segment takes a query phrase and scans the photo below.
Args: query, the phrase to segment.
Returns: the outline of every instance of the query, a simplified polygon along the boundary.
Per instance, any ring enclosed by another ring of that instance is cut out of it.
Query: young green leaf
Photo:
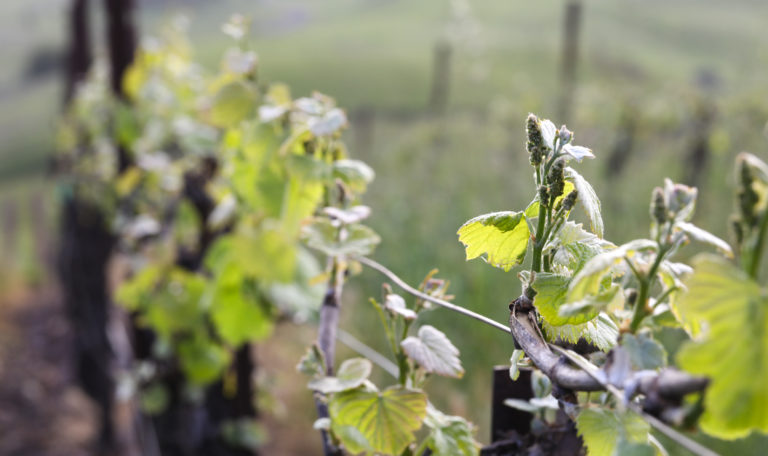
[[[358,389],[350,390],[333,395],[329,405],[329,410],[332,422],[331,429],[350,453],[373,452],[389,455],[399,455],[414,439],[413,433],[421,427],[421,422],[426,415],[427,399],[423,392],[404,388],[396,387],[381,392]]]
[[[251,114],[255,109],[258,97],[258,93],[242,81],[236,81],[223,86],[215,95],[210,111],[210,122],[214,125],[218,127],[226,128],[235,126]]]
[[[732,439],[744,436],[755,430],[768,433],[768,396],[766,392],[766,380],[768,373],[768,300],[758,284],[723,258],[710,255],[699,255],[693,262],[695,272],[687,283],[688,291],[681,299],[678,305],[684,320],[702,320],[704,329],[698,338],[683,347],[677,357],[680,366],[691,373],[705,375],[711,379],[705,399],[705,411],[699,423],[705,432],[721,438]]]
[[[578,198],[577,200],[584,210],[589,221],[592,232],[602,239],[604,235],[604,224],[602,218],[600,201],[596,193],[588,181],[577,172],[570,167],[565,167],[565,178],[573,183],[574,187],[578,192]]]
[[[559,312],[560,307],[566,302],[566,297],[571,278],[565,276],[549,273],[536,273],[534,281],[532,285],[537,294],[534,299],[534,303],[541,316],[551,325],[556,326],[581,324],[593,319],[600,312],[596,310],[571,316],[570,317],[562,316]]]
[[[368,359],[362,358],[353,358],[344,361],[339,368],[335,376],[331,377],[324,377],[311,380],[308,385],[308,388],[325,394],[336,393],[356,388],[363,384],[370,374],[372,369],[372,363]]]
[[[369,227],[358,224],[349,225],[343,228],[344,232],[339,237],[339,229],[330,220],[323,218],[317,218],[311,224],[304,227],[303,236],[308,246],[324,253],[329,256],[352,255],[366,255],[372,252],[375,247],[380,241],[380,237]]]
[[[526,253],[530,233],[523,212],[507,212],[490,213],[476,217],[466,222],[458,231],[459,239],[466,247],[466,259],[470,260],[485,254],[487,263],[508,271],[513,267],[522,263]]]
[[[622,336],[621,346],[625,349],[629,356],[631,362],[634,367],[639,370],[650,369],[656,369],[665,366],[667,354],[663,346],[652,338],[644,334],[635,335],[628,333]]]
[[[579,435],[583,438],[586,447],[588,456],[614,456],[621,442],[626,441],[630,443],[646,443],[648,439],[648,433],[651,427],[638,415],[629,411],[623,413],[595,408],[583,409],[576,419],[576,424]]]
[[[569,287],[567,302],[576,302],[588,296],[598,294],[603,277],[608,273],[612,267],[622,261],[625,256],[630,257],[637,251],[655,249],[657,244],[651,240],[639,239],[630,242],[619,247],[605,252],[594,257],[586,263],[579,273],[573,279]]]
[[[407,355],[428,372],[448,377],[461,378],[464,373],[459,357],[459,351],[441,331],[429,325],[425,325],[419,328],[418,337],[410,336],[405,339],[401,342],[401,346]]]
[[[512,354],[510,358],[510,364],[509,373],[511,381],[515,381],[519,378],[520,372],[518,367],[518,363],[525,355],[523,350],[514,349]]]
[[[572,343],[577,343],[581,337],[588,342],[593,344],[603,351],[608,351],[617,344],[619,329],[614,322],[606,313],[602,312],[596,317],[588,322],[576,325],[572,325],[568,324],[560,326],[553,326],[546,322],[546,320],[542,321],[542,328],[548,340],[553,341],[557,339]]]
[[[427,415],[424,420],[424,424],[432,430],[427,438],[429,439],[428,446],[434,456],[472,456],[476,455],[480,445],[474,439],[475,430],[473,425],[462,417],[446,415],[429,405],[427,406]]]
[[[702,229],[690,223],[681,221],[674,225],[681,230],[691,239],[714,247],[729,258],[733,258],[733,253],[729,244],[723,240],[705,230]]]

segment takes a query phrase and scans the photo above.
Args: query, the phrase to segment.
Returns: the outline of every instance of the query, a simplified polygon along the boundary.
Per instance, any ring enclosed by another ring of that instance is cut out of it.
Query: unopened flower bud
[[[652,195],[650,212],[654,220],[660,225],[667,221],[667,210],[665,202],[664,193],[660,187],[656,187],[653,191]]]
[[[731,217],[730,221],[735,240],[736,245],[740,246],[743,243],[744,235],[742,224],[738,217]]]
[[[530,156],[530,161],[533,166],[539,166],[541,163],[543,158],[545,146],[539,120],[532,112],[528,117],[526,122],[527,142],[526,146]]]
[[[542,185],[538,189],[538,193],[539,197],[540,205],[545,206],[547,206],[549,202],[549,192],[547,186]]]
[[[560,139],[561,144],[566,144],[570,142],[573,137],[573,133],[567,129],[566,125],[562,125],[558,131],[558,135]]]
[[[756,220],[755,208],[759,198],[752,186],[754,177],[750,168],[746,160],[739,160],[737,164],[738,168],[738,180],[739,186],[737,193],[740,214],[743,221],[749,225],[753,225]]]
[[[564,210],[569,211],[573,208],[578,197],[578,192],[577,190],[573,190],[564,198],[563,202],[563,206]]]
[[[550,183],[550,197],[555,198],[561,196],[565,188],[564,173],[565,162],[562,158],[555,161],[550,170],[548,175],[548,179]]]

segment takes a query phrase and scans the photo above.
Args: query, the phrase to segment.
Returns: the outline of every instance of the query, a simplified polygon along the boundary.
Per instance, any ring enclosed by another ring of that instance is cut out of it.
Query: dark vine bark
[[[236,388],[233,395],[227,394],[223,381],[219,380],[206,388],[205,397],[202,403],[195,404],[184,398],[183,393],[186,380],[179,366],[174,363],[165,367],[163,375],[159,380],[163,383],[170,395],[167,408],[153,419],[159,447],[163,456],[253,456],[254,452],[245,448],[235,447],[224,439],[221,432],[222,424],[239,419],[256,419],[259,413],[255,405],[255,392],[253,377],[257,366],[252,357],[252,344],[246,343],[237,350],[230,371],[234,375]],[[188,172],[184,175],[183,198],[194,207],[200,221],[198,240],[195,250],[180,249],[177,253],[176,264],[189,271],[199,271],[209,248],[222,232],[209,229],[205,223],[215,207],[215,202],[205,190],[207,184],[217,173],[217,161],[210,156],[202,161],[200,169]],[[137,355],[149,360],[155,337],[151,330],[137,328],[135,335]]]
[[[526,296],[520,296],[510,306],[509,327],[516,343],[542,372],[549,377],[553,384],[565,390],[574,391],[602,391],[606,388],[588,373],[578,368],[570,366],[562,357],[553,352],[539,334],[532,303]],[[708,384],[708,379],[700,377],[694,377],[678,370],[668,368],[652,376],[637,377],[636,392],[649,397],[679,398],[687,394],[704,391]]]
[[[112,353],[106,331],[109,314],[109,294],[106,275],[107,267],[115,241],[102,212],[95,204],[78,197],[75,186],[63,202],[60,223],[60,235],[57,266],[65,309],[72,328],[76,379],[86,394],[94,400],[100,412],[99,446],[103,450],[114,446],[114,426],[112,418],[114,381],[110,369]],[[65,106],[69,103],[77,87],[89,70],[92,60],[87,0],[73,0],[69,13],[69,45],[63,93]]]
[[[81,387],[96,403],[100,411],[100,445],[104,448],[114,445],[114,428],[112,419],[114,383],[110,369],[112,353],[106,331],[109,311],[109,298],[106,273],[110,256],[116,241],[108,228],[100,209],[71,195],[64,203],[62,211],[60,248],[58,259],[58,269],[64,303],[73,332],[76,376]]]

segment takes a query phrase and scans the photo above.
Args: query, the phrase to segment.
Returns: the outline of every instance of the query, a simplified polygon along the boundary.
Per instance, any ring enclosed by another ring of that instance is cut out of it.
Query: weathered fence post
[[[429,111],[435,114],[444,114],[446,110],[449,98],[450,90],[452,47],[449,41],[445,40],[440,40],[434,45],[433,73],[431,90],[429,102]]]
[[[580,25],[581,21],[582,5],[580,0],[569,0],[566,6],[565,18],[564,22],[561,64],[560,75],[560,96],[558,106],[558,118],[565,122],[567,122],[571,120],[578,56]]]

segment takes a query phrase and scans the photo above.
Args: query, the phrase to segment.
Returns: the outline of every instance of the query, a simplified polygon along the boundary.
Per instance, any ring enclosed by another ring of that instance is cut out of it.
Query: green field
[[[492,269],[478,261],[468,263],[454,233],[465,220],[487,211],[523,209],[533,195],[526,193],[530,172],[523,146],[524,118],[531,111],[546,117],[555,116],[559,85],[559,66],[563,2],[472,2],[472,12],[456,29],[449,1],[416,2],[399,0],[254,1],[230,0],[214,2],[142,1],[141,28],[150,35],[178,9],[189,14],[191,40],[205,64],[213,66],[227,42],[219,27],[235,11],[252,17],[263,80],[288,82],[297,96],[318,90],[335,97],[350,114],[352,124],[347,138],[352,154],[368,162],[378,173],[366,199],[373,210],[371,224],[385,239],[374,256],[413,284],[434,266],[450,281],[458,303],[503,322],[508,316],[507,303],[521,291],[515,274]],[[571,119],[552,119],[576,131],[578,143],[592,147],[598,159],[581,167],[603,200],[607,238],[618,243],[647,233],[649,192],[667,176],[679,179],[685,172],[684,160],[698,131],[694,119],[698,106],[712,106],[717,114],[706,139],[711,151],[710,163],[700,181],[707,185],[701,192],[696,224],[727,238],[727,221],[721,216],[730,206],[733,156],[744,149],[766,158],[768,36],[765,32],[768,3],[760,1],[633,1],[585,0],[574,109]],[[52,150],[55,119],[60,108],[59,75],[53,74],[28,82],[22,76],[32,54],[46,48],[61,49],[64,42],[63,8],[55,0],[5,0],[0,7],[0,37],[12,46],[2,46],[0,80],[0,200],[18,197],[20,183],[34,178],[36,188]],[[468,374],[460,381],[435,380],[433,386],[446,409],[468,416],[482,427],[481,440],[488,436],[491,366],[506,363],[513,348],[511,338],[438,310],[429,317],[461,348]],[[427,113],[434,45],[442,38],[454,40],[449,108],[443,117]],[[362,283],[347,293],[347,324],[361,324],[350,332],[383,349],[383,335],[378,342],[364,322],[371,321],[366,297],[378,293],[381,277],[365,271]],[[617,140],[618,119],[623,112],[633,112],[636,128],[632,153],[622,174],[606,177],[606,159]]]

